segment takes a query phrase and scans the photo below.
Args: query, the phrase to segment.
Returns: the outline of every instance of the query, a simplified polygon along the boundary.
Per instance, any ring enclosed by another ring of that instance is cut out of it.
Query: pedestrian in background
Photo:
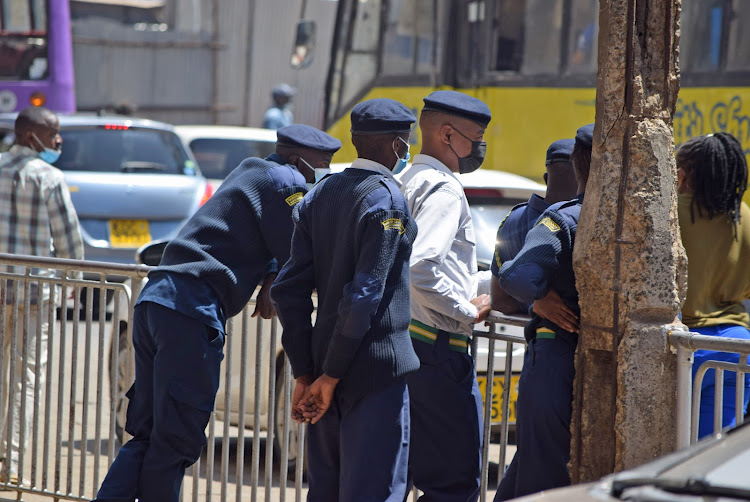
[[[293,124],[293,114],[291,110],[291,104],[295,91],[292,87],[285,83],[281,83],[273,88],[271,93],[273,104],[265,113],[263,123],[263,128],[277,130],[283,127]]]
[[[128,395],[130,399],[125,430],[134,437],[121,448],[98,493],[96,501],[108,502],[177,502],[185,469],[197,460],[206,441],[204,431],[208,423],[218,388],[227,319],[236,315],[244,308],[258,284],[263,280],[256,310],[265,319],[274,315],[268,292],[275,275],[277,264],[288,260],[293,227],[291,212],[307,191],[304,183],[315,181],[315,168],[328,168],[333,153],[341,147],[340,141],[310,126],[293,125],[279,130],[275,153],[265,159],[251,158],[244,160],[225,180],[214,195],[200,208],[166,247],[160,265],[149,272],[149,278],[136,303],[133,320],[136,380]]]
[[[687,296],[682,309],[682,322],[694,332],[709,336],[750,339],[749,323],[750,317],[741,302],[750,298],[750,208],[742,201],[747,185],[747,165],[743,148],[735,137],[728,133],[720,132],[690,139],[681,145],[676,156],[678,171],[678,210],[681,236],[688,260],[688,285]],[[710,369],[705,374],[701,386],[700,411],[698,429],[698,438],[713,434],[713,425],[716,370]],[[722,427],[736,425],[735,405],[737,380],[734,372],[724,372],[722,414]],[[694,353],[693,374],[694,379],[701,363],[711,360],[738,363],[739,354],[708,350],[699,350]],[[742,417],[750,399],[750,374],[744,374],[744,405],[738,414]]]
[[[282,343],[297,381],[292,400],[293,418],[312,422],[308,429],[308,502],[382,501],[402,502],[407,494],[407,470],[409,450],[409,394],[404,377],[420,365],[409,340],[409,257],[417,229],[391,171],[401,166],[408,151],[410,128],[416,119],[404,105],[389,99],[372,99],[356,105],[351,112],[352,142],[359,156],[344,172],[325,177],[295,209],[291,258],[281,270],[271,292],[283,328]],[[318,305],[314,326],[311,321],[313,291],[317,291]]]
[[[547,148],[544,178],[547,188],[545,198],[533,193],[527,202],[516,205],[501,223],[498,229],[494,256],[491,268],[492,276],[498,277],[502,264],[514,258],[522,248],[527,234],[544,211],[552,204],[573,199],[577,194],[578,187],[570,157],[574,146],[574,139],[563,139],[554,142]],[[577,319],[560,298],[555,289],[550,289],[547,296],[533,303],[535,310],[542,316],[571,331],[577,331]],[[531,305],[520,303],[502,289],[497,278],[491,284],[491,304],[493,309],[508,315],[518,313],[528,314]]]
[[[0,155],[0,252],[25,255],[77,259],[83,259],[83,245],[78,219],[62,172],[52,165],[59,157],[63,142],[59,132],[59,120],[53,112],[43,107],[28,107],[19,113],[15,122],[15,143],[8,152]],[[10,386],[2,390],[4,396],[10,395],[10,399],[2,398],[2,422],[0,426],[0,457],[4,458],[0,481],[18,484],[19,450],[28,448],[31,435],[36,389],[44,384],[47,361],[50,302],[55,300],[49,285],[30,284],[30,298],[24,298],[23,284],[18,283],[16,288],[3,289],[5,309],[5,323],[2,334],[3,366],[0,370],[7,375],[13,358],[15,371],[10,377]],[[15,308],[18,322],[15,345],[11,342]],[[53,276],[52,270],[33,269],[32,274],[38,276]],[[28,324],[24,322],[28,300]],[[22,442],[19,434],[22,428],[25,432]],[[21,415],[22,405],[26,413]]]
[[[573,382],[575,370],[574,357],[578,339],[578,334],[543,317],[533,309],[533,316],[524,329],[527,345],[518,391],[516,429],[517,451],[496,492],[495,501],[506,500],[571,484],[567,465],[570,457],[570,427],[572,415]],[[589,174],[594,124],[578,128],[571,157],[577,182],[579,195],[573,200],[554,204],[544,211],[534,226],[527,234],[522,248],[514,259],[503,263],[498,278],[501,288],[523,304],[532,304],[548,295],[554,289],[577,320],[580,313],[573,264],[573,252],[578,221]]]
[[[478,274],[475,247],[475,238],[470,209],[457,173],[467,173],[478,169],[484,158],[486,147],[482,137],[491,118],[489,108],[480,100],[456,91],[435,91],[425,98],[419,122],[423,143],[422,150],[400,176],[401,187],[419,230],[410,261],[411,320],[409,328],[413,346],[420,360],[420,369],[407,377],[411,401],[412,433],[410,460],[410,475],[414,485],[424,492],[423,501],[470,501],[478,499],[480,484],[480,454],[482,434],[482,406],[473,360],[469,353],[472,324],[481,322],[490,310],[489,293],[490,272]]]

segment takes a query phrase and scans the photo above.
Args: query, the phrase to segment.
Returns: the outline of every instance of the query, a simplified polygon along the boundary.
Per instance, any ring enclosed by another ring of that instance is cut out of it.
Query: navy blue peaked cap
[[[491,119],[491,113],[489,107],[479,99],[457,91],[447,90],[435,91],[423,99],[425,105],[423,110],[436,111],[465,118],[474,122],[484,128],[486,128]]]
[[[546,155],[546,165],[555,162],[569,162],[575,142],[574,139],[562,139],[554,142],[549,146]]]
[[[339,140],[318,129],[311,126],[300,124],[293,124],[281,128],[277,130],[277,143],[284,145],[302,147],[325,152],[334,153],[340,149],[342,144]]]
[[[582,148],[592,149],[593,137],[594,123],[579,127],[576,133],[575,140],[575,144]]]
[[[395,100],[384,98],[376,98],[358,103],[351,111],[351,132],[357,134],[382,134],[410,132],[412,124],[416,123],[416,118],[406,106]]]

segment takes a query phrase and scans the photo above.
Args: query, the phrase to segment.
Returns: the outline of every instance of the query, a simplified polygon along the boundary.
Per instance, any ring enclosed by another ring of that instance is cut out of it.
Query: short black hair
[[[14,124],[14,129],[17,136],[31,129],[34,129],[40,126],[47,126],[48,119],[55,117],[55,114],[47,108],[36,106],[32,106],[26,108],[19,113]]]
[[[710,219],[718,215],[727,214],[731,219],[735,228],[735,238],[737,224],[740,220],[740,211],[743,195],[747,187],[748,170],[745,155],[740,142],[732,135],[724,131],[710,135],[694,137],[682,144],[677,151],[676,158],[678,167],[683,168],[693,190],[693,198],[691,204],[691,220],[694,221],[694,213],[696,209],[701,217],[704,213]]]

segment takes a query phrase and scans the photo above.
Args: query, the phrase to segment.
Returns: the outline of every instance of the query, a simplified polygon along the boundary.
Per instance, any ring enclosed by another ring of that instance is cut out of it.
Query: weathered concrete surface
[[[581,333],[577,355],[572,438],[571,478],[574,482],[591,480],[614,471],[635,466],[674,449],[676,371],[675,356],[669,352],[665,337],[680,308],[686,289],[686,259],[679,237],[672,120],[679,86],[677,55],[680,0],[601,0],[597,102],[592,165],[575,246],[574,261],[581,308]]]

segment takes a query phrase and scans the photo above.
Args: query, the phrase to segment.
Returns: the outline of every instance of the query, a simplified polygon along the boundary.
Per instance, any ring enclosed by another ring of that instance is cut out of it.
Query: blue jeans
[[[206,442],[204,431],[210,417],[219,383],[220,365],[223,358],[224,334],[182,314],[152,302],[142,302],[135,307],[133,333],[136,379],[128,394],[130,399],[125,430],[134,437],[121,448],[104,481],[95,500],[101,502],[133,502],[136,498],[141,502],[177,502],[185,469],[197,461]]]
[[[713,434],[713,425],[715,390],[715,370],[709,369],[705,374],[701,386],[701,392],[698,435],[700,438]],[[724,371],[722,427],[735,426],[736,373]],[[742,326],[725,324],[718,326],[691,328],[691,332],[696,332],[703,335],[720,337],[750,339],[750,330]],[[694,353],[693,376],[694,380],[699,367],[703,362],[711,360],[737,363],[739,359],[739,354],[705,350],[699,350]],[[750,374],[744,374],[744,380],[745,391],[744,398],[743,413],[747,408],[750,397]]]

